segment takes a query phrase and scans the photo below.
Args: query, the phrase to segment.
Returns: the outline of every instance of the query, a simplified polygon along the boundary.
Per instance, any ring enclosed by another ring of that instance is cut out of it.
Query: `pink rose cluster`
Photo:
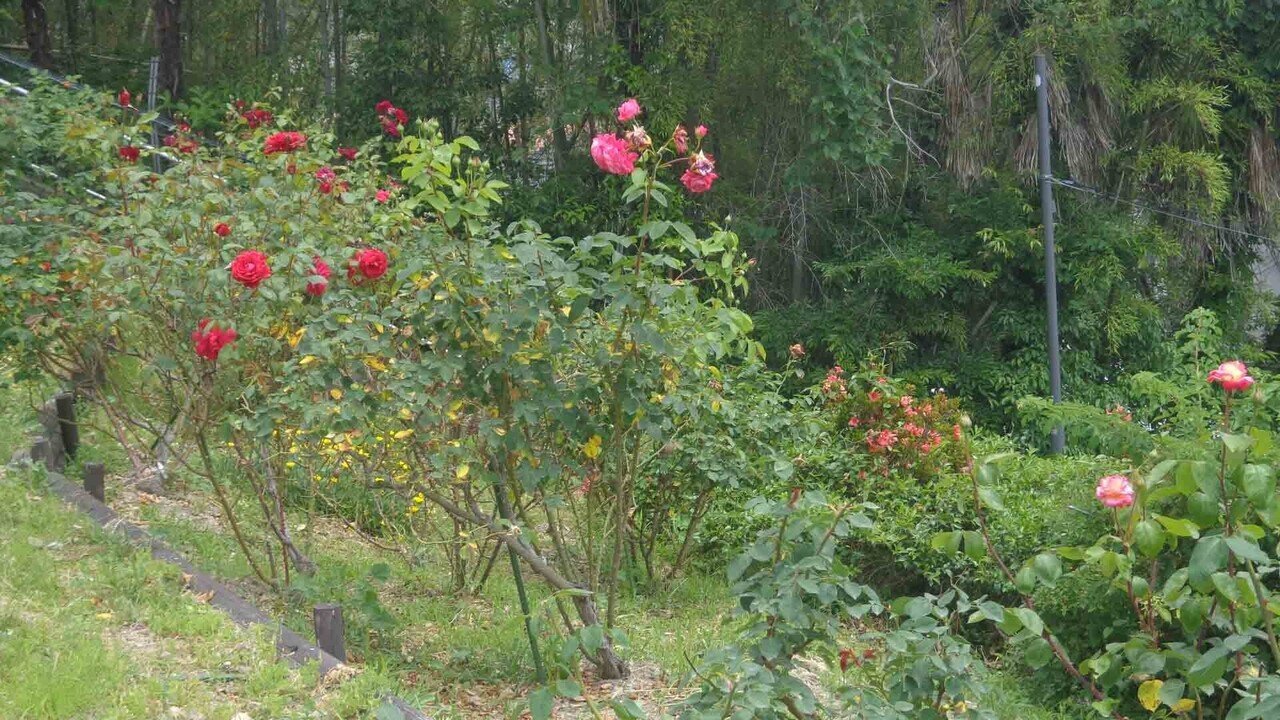
[[[600,169],[607,173],[615,175],[629,175],[635,170],[637,162],[648,152],[653,150],[653,140],[643,126],[637,123],[620,135],[616,133],[601,133],[593,136],[590,152],[593,160]],[[676,162],[685,164],[685,169],[679,180],[690,193],[699,194],[709,191],[719,176],[715,171],[715,159],[700,149],[701,141],[709,134],[705,125],[698,125],[693,133],[698,143],[690,154],[689,133],[682,124],[674,130],[668,143],[680,157]],[[630,123],[643,113],[643,108],[635,98],[629,98],[618,106],[615,115],[619,123]],[[667,144],[658,149],[659,154],[667,148]]]

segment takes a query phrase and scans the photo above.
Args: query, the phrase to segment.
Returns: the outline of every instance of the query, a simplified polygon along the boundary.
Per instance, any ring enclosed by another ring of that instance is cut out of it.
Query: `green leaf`
[[[1028,594],[1034,591],[1036,584],[1036,574],[1033,568],[1029,565],[1024,567],[1015,575],[1015,586],[1022,594]]]
[[[561,679],[556,682],[555,687],[555,695],[567,698],[577,698],[581,696],[583,691],[582,687],[576,680],[570,679]]]
[[[962,538],[961,532],[951,532],[942,532],[934,534],[930,541],[930,545],[932,549],[945,552],[949,554],[955,554],[959,552]]]
[[[1211,578],[1212,574],[1224,568],[1228,557],[1228,546],[1220,536],[1210,536],[1199,539],[1188,563],[1189,580],[1193,587],[1202,592],[1207,592],[1211,586]]]
[[[1274,474],[1270,467],[1248,463],[1244,468],[1242,482],[1244,493],[1254,505],[1265,507],[1275,499],[1276,489],[1276,482]]]
[[[1017,616],[1023,627],[1035,635],[1041,635],[1045,627],[1043,621],[1036,612],[1028,608],[1023,607],[1021,608],[1011,608],[1007,611]]]
[[[1195,538],[1199,538],[1199,529],[1197,525],[1189,520],[1182,518],[1177,518],[1161,515],[1156,515],[1155,518],[1164,529],[1174,536]]]
[[[1047,586],[1052,587],[1062,575],[1062,567],[1060,559],[1056,555],[1049,553],[1040,553],[1033,559],[1032,566],[1036,574]]]
[[[1186,673],[1186,681],[1193,686],[1200,688],[1210,685],[1220,679],[1228,664],[1230,650],[1224,645],[1218,645],[1206,652],[1193,663]]]
[[[963,534],[965,554],[973,560],[979,560],[986,556],[986,549],[985,542],[981,534],[975,531],[965,531]]]
[[[620,699],[611,701],[610,706],[619,719],[617,720],[643,720],[647,717],[644,711],[634,700],[627,698]]]
[[[1161,703],[1167,706],[1172,707],[1182,698],[1185,690],[1185,683],[1179,679],[1168,679],[1161,688],[1158,696]]]
[[[1147,473],[1146,482],[1148,488],[1154,487],[1162,481],[1166,475],[1176,467],[1179,461],[1175,459],[1169,459],[1163,461],[1158,464]]]
[[[1246,434],[1224,434],[1221,440],[1230,452],[1239,452],[1245,450],[1251,446],[1253,442],[1253,438]]]
[[[983,504],[991,509],[999,512],[1005,509],[1000,497],[994,489],[988,486],[980,485],[978,491],[979,496]]]
[[[584,649],[591,654],[598,652],[604,646],[604,632],[602,626],[598,624],[594,624],[582,628],[580,632]]]
[[[1268,556],[1252,541],[1240,535],[1234,535],[1225,538],[1225,541],[1230,550],[1236,555],[1244,559],[1257,563],[1264,563],[1268,562]]]
[[[550,720],[554,705],[554,698],[551,691],[547,688],[540,688],[530,694],[528,700],[529,709],[532,716],[533,720]]]
[[[1042,637],[1035,637],[1027,643],[1024,652],[1024,658],[1031,668],[1037,669],[1048,663],[1053,657],[1053,652],[1049,643]]]
[[[1150,520],[1144,520],[1136,525],[1134,531],[1134,540],[1140,552],[1147,557],[1155,557],[1164,546],[1166,536],[1159,524]]]

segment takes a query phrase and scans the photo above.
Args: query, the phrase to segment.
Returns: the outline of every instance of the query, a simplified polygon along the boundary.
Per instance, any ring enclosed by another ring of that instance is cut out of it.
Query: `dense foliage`
[[[1055,174],[1099,189],[1104,195],[1057,187],[1065,383],[1069,397],[1093,404],[1113,400],[1107,384],[1117,375],[1166,370],[1173,362],[1159,342],[1196,306],[1216,310],[1228,345],[1238,346],[1271,312],[1252,284],[1259,237],[1269,235],[1280,200],[1280,159],[1273,136],[1280,57],[1268,39],[1280,26],[1280,12],[1270,4],[1201,6],[1163,0],[1084,4],[1059,0],[1017,6],[851,0],[815,4],[732,1],[689,5],[672,0],[425,4],[392,0],[238,0],[181,7],[186,97],[161,100],[200,129],[216,129],[229,99],[256,99],[280,85],[285,104],[314,119],[333,120],[342,139],[360,138],[379,127],[365,109],[387,97],[410,116],[437,117],[446,135],[469,134],[490,150],[497,176],[512,185],[504,219],[531,218],[552,235],[625,230],[628,216],[610,182],[601,182],[583,153],[621,95],[646,96],[645,124],[714,127],[707,146],[728,173],[714,200],[688,210],[698,222],[729,217],[754,265],[750,302],[776,368],[793,342],[804,342],[817,368],[875,351],[915,383],[968,398],[980,420],[1018,428],[1017,401],[1045,391],[1039,215],[1031,174],[1035,161],[1032,54],[1050,54]],[[112,5],[75,0],[45,5],[56,67],[107,87],[144,88],[152,16],[144,2]],[[1191,222],[1141,208],[1168,208]]]
[[[252,572],[281,595],[313,593],[316,565],[290,534],[294,515],[331,514],[368,536],[442,559],[455,595],[508,552],[530,640],[552,675],[527,701],[534,717],[548,717],[556,696],[586,698],[586,679],[627,675],[627,603],[697,570],[729,571],[733,641],[689,662],[691,694],[671,710],[690,718],[997,718],[985,660],[1024,661],[1046,705],[1114,717],[1268,718],[1280,704],[1280,648],[1275,635],[1277,394],[1266,368],[1273,301],[1253,277],[1280,202],[1280,158],[1272,134],[1280,60],[1265,38],[1280,25],[1280,11],[1229,4],[1213,11],[1157,0],[1115,5],[1049,1],[1026,6],[904,3],[488,3],[238,1],[185,8],[187,77],[160,108],[179,119],[154,149],[136,70],[93,64],[86,38],[129,61],[151,52],[134,37],[145,12],[90,3],[87,32],[72,1],[49,11],[65,53],[39,59],[124,92],[109,96],[23,75],[31,94],[0,99],[0,351],[94,399],[139,478],[197,477],[209,485]],[[1065,404],[1045,400],[1041,219],[1035,204],[1031,56],[1049,54],[1058,199]],[[377,596],[385,565],[351,579],[371,626],[394,625]],[[1073,455],[1037,456],[1050,428],[1065,426]],[[524,577],[546,586],[544,612],[529,609]],[[226,33],[236,13],[258,17],[258,33]],[[640,707],[618,700],[614,714],[638,718]]]

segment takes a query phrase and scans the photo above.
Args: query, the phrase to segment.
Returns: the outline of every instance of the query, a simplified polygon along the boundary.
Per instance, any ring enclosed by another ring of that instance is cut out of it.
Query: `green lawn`
[[[296,670],[276,660],[274,644],[267,629],[249,630],[235,626],[221,613],[184,589],[179,571],[114,538],[46,492],[38,471],[9,469],[0,480],[0,608],[0,716],[9,720],[88,718],[100,720],[170,717],[215,720],[357,717],[376,704],[376,691],[394,687],[386,678],[370,672],[332,688],[318,684],[314,668]]]

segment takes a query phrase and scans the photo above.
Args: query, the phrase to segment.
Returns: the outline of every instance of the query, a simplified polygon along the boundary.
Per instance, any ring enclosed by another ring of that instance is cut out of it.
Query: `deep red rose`
[[[231,228],[226,222],[218,222],[213,229],[214,233],[220,237],[228,237],[231,233]]]
[[[221,350],[237,339],[237,334],[235,330],[230,328],[219,328],[217,324],[211,324],[210,319],[206,318],[200,321],[196,330],[192,333],[191,338],[195,346],[195,351],[198,356],[209,361],[216,361]]]
[[[40,267],[45,272],[51,272],[52,268],[51,262],[46,260],[46,261],[41,262]]]
[[[140,155],[140,148],[130,145],[119,147],[118,153],[120,158],[130,162],[134,162],[137,161]]]
[[[306,293],[315,297],[320,297],[327,291],[328,281],[331,275],[331,267],[321,258],[316,255],[313,259],[313,270],[312,275],[322,278],[321,280],[315,280],[307,284],[305,289]]]
[[[379,115],[385,115],[394,107],[390,100],[383,99],[375,105],[375,112]]]
[[[273,133],[265,140],[263,152],[266,156],[282,152],[291,152],[304,149],[307,142],[307,136],[301,132],[291,131]]]
[[[403,109],[397,108],[393,108],[392,113],[394,115],[395,119],[399,125],[403,125],[407,123],[408,119],[408,115]]]
[[[273,121],[273,114],[268,110],[257,108],[253,108],[242,113],[242,117],[250,128],[256,129],[261,126],[268,125]]]
[[[237,255],[229,266],[232,277],[246,287],[252,289],[257,288],[260,283],[271,275],[271,270],[269,266],[267,256],[262,252],[255,250],[246,250]]]
[[[352,161],[356,160],[358,152],[357,148],[353,147],[339,147],[336,152],[342,157],[348,161]]]
[[[348,268],[348,279],[356,283],[364,279],[376,280],[386,273],[388,266],[388,258],[385,252],[376,248],[365,248],[357,251],[350,261]]]
[[[132,97],[130,92],[123,87],[118,96],[118,101],[121,106],[126,107],[130,107]]]

